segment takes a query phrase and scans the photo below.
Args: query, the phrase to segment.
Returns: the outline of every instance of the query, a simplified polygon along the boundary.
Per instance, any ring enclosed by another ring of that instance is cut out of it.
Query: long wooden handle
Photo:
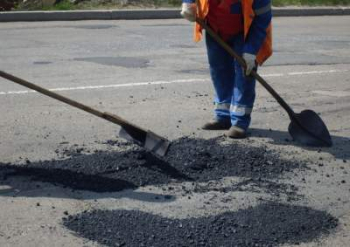
[[[109,121],[124,127],[131,127],[136,128],[140,130],[144,131],[146,131],[141,128],[123,119],[118,116],[106,112],[102,112],[95,109],[73,100],[56,93],[48,90],[42,87],[41,87],[17,77],[0,70],[0,76],[21,85],[34,90],[47,96],[55,99],[77,108]]]
[[[246,64],[243,58],[236,53],[225,41],[206,24],[202,19],[196,18],[196,22],[217,42],[233,57],[234,57],[243,68],[246,68]],[[250,75],[260,82],[263,87],[269,92],[286,111],[288,114],[290,118],[295,118],[295,114],[291,107],[287,104],[275,90],[260,76],[257,72],[253,70]]]

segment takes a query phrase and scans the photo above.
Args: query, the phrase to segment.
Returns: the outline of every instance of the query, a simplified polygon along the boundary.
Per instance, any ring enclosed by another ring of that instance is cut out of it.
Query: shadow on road
[[[252,128],[250,131],[250,136],[255,137],[259,137],[270,138],[272,144],[279,145],[287,146],[292,144],[292,145],[300,147],[307,150],[313,151],[317,151],[326,152],[332,155],[336,158],[350,160],[350,138],[346,137],[343,137],[332,135],[333,145],[332,147],[327,147],[321,148],[305,146],[293,141],[291,137],[288,132],[282,131],[271,130],[263,129]]]
[[[151,185],[158,185],[165,186],[170,183],[177,182],[189,182],[196,183],[212,181],[218,181],[225,177],[234,177],[243,178],[244,182],[222,190],[229,191],[246,191],[258,188],[274,194],[284,192],[292,197],[296,193],[296,189],[275,180],[286,174],[305,168],[304,164],[294,161],[283,160],[277,154],[267,150],[266,147],[254,147],[237,144],[223,145],[225,138],[220,137],[207,140],[186,138],[177,139],[173,142],[167,156],[163,158],[157,157],[131,144],[128,150],[118,152],[104,151],[99,151],[93,154],[86,154],[80,150],[77,154],[65,159],[34,162],[26,165],[10,164],[0,164],[0,185],[7,185],[22,192],[28,184],[20,183],[20,179],[26,178],[30,182],[43,182],[73,190],[84,190],[98,193],[97,197],[118,197],[118,193],[111,195],[106,193],[120,192],[124,190],[132,191],[140,187]],[[151,200],[159,195],[154,194],[146,195],[146,192],[138,192],[133,195],[141,200]],[[36,189],[36,193],[20,193],[24,196],[47,196],[43,190]],[[195,192],[204,193],[214,188],[202,187]],[[3,191],[0,195],[5,196],[8,194]],[[54,197],[55,193],[49,196]],[[166,196],[171,199],[175,198]]]

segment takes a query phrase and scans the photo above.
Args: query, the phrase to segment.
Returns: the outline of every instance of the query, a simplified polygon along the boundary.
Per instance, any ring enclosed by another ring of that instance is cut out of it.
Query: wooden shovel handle
[[[34,90],[49,97],[53,98],[60,101],[94,115],[124,127],[130,127],[138,129],[144,131],[143,129],[113,114],[111,114],[107,112],[102,112],[83,104],[68,98],[56,93],[34,84],[0,70],[0,76],[21,85]]]

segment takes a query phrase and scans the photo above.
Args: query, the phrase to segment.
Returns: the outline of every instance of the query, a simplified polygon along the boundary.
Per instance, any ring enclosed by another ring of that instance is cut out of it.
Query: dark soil
[[[80,236],[100,243],[109,246],[145,246],[150,247],[181,246],[278,246],[286,243],[293,244],[310,241],[324,234],[329,234],[337,225],[337,220],[330,215],[324,212],[305,207],[280,204],[271,202],[235,212],[227,212],[219,215],[199,218],[171,219],[138,211],[115,210],[111,211],[100,210],[82,213],[74,216],[70,216],[64,219],[64,225],[75,232]]]
[[[110,141],[105,145],[114,145],[126,150],[119,152],[96,151],[89,155],[84,149],[73,146],[71,150],[65,149],[64,154],[71,157],[60,160],[33,162],[28,161],[25,166],[21,166],[9,164],[0,164],[0,180],[2,173],[4,178],[11,176],[29,176],[34,180],[47,182],[68,187],[74,190],[87,190],[99,192],[107,192],[120,191],[126,189],[133,189],[140,186],[151,185],[164,185],[176,181],[180,182],[185,181],[202,182],[221,179],[228,176],[232,176],[248,178],[248,183],[271,190],[287,190],[286,185],[280,184],[273,181],[298,168],[302,168],[305,166],[295,161],[287,161],[280,158],[277,154],[267,151],[265,147],[252,147],[235,144],[221,145],[222,137],[208,140],[183,138],[173,142],[167,156],[163,158],[159,158],[134,145]],[[289,188],[293,193],[295,189]],[[58,155],[63,155],[57,151]]]

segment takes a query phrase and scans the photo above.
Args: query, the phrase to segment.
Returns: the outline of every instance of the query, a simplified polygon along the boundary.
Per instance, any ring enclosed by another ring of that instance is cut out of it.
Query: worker
[[[271,0],[196,0],[183,0],[181,15],[190,22],[195,22],[196,18],[201,18],[225,41],[226,41],[235,52],[242,57],[246,65],[245,69],[230,55],[206,32],[205,38],[211,78],[213,82],[215,91],[215,119],[208,122],[201,128],[207,130],[227,130],[225,135],[232,138],[245,138],[247,130],[251,121],[251,115],[255,99],[255,80],[250,74],[252,70],[257,70],[257,66],[266,61],[272,54],[271,25]],[[194,39],[197,43],[202,37],[202,29],[197,22],[195,26]]]

